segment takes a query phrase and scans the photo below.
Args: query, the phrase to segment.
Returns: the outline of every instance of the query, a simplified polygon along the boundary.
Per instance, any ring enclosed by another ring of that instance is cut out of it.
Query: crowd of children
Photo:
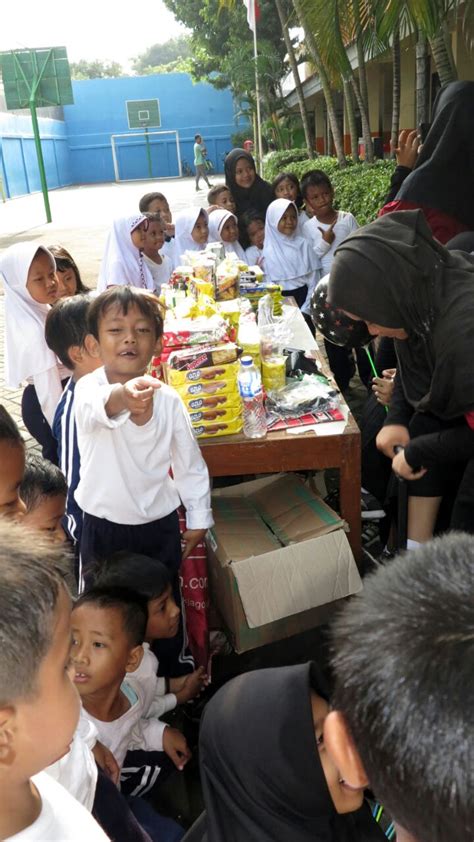
[[[42,456],[27,453],[15,420],[0,405],[0,838],[11,842],[178,841],[184,828],[155,811],[147,797],[188,764],[192,754],[184,734],[168,722],[170,712],[203,694],[209,682],[204,666],[196,667],[188,643],[178,570],[213,525],[208,471],[179,393],[147,374],[151,359],[162,348],[163,316],[158,294],[185,253],[219,240],[227,254],[263,267],[266,277],[295,299],[313,329],[309,306],[321,277],[330,273],[328,300],[352,318],[366,321],[372,333],[395,339],[402,378],[389,390],[375,380],[376,400],[392,401],[390,421],[378,436],[397,473],[421,485],[410,512],[412,547],[431,538],[447,477],[438,464],[461,463],[459,491],[453,515],[453,526],[472,532],[471,476],[474,472],[474,388],[470,350],[472,260],[436,245],[419,211],[385,217],[362,230],[352,215],[336,209],[332,183],[320,169],[309,172],[300,184],[292,173],[282,172],[271,186],[257,175],[252,155],[237,148],[225,160],[226,183],[211,187],[207,208],[196,206],[173,215],[163,193],[146,193],[136,213],[112,222],[95,294],[85,286],[74,259],[64,247],[21,243],[8,248],[0,258],[6,300],[5,381],[13,389],[26,384],[21,405],[24,424],[41,446]],[[472,548],[466,536],[446,536],[379,569],[336,621],[333,634],[334,702],[324,676],[314,663],[259,671],[233,678],[205,705],[201,724],[199,761],[206,812],[186,835],[188,842],[369,842],[397,836],[398,842],[470,842],[474,839],[472,737],[474,629]],[[344,348],[329,358],[337,377],[347,385],[353,363]],[[365,797],[368,786],[391,814],[386,828],[379,823],[382,807]],[[431,420],[417,440],[410,425],[422,416]],[[177,508],[186,510],[185,531],[180,531]]]

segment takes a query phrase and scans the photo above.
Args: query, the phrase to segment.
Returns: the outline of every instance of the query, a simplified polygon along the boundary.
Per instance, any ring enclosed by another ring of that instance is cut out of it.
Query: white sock
[[[421,546],[423,545],[419,542],[415,541],[411,539],[407,539],[407,550],[414,550]]]

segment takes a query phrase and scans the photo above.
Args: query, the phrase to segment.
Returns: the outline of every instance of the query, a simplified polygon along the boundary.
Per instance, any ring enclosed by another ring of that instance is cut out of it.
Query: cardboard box
[[[237,652],[243,652],[315,627],[327,621],[339,603],[362,588],[360,577],[340,518],[294,474],[281,474],[218,490],[212,495],[215,526],[207,533],[209,576],[212,598],[228,629]]]

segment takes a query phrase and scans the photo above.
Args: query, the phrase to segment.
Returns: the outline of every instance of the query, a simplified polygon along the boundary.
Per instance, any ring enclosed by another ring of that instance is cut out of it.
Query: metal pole
[[[148,132],[148,128],[145,128],[144,133],[145,133],[146,147],[148,166],[148,173],[150,180],[152,177],[152,163],[150,145],[149,137]]]
[[[257,129],[258,170],[259,174],[262,175],[262,170],[263,152],[262,147],[261,124],[260,99],[258,66],[257,33],[257,24],[255,12],[255,0],[251,0],[254,6],[254,21],[253,40],[254,52],[255,74],[256,115]]]
[[[35,96],[33,95],[29,101],[29,105],[31,116],[37,157],[42,191],[47,223],[51,223],[52,219],[49,201],[48,190],[45,169],[38,123],[36,111]]]

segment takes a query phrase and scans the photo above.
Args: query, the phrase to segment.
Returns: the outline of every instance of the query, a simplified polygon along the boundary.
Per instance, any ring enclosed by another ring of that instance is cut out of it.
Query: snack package
[[[242,406],[236,405],[234,404],[227,409],[219,406],[215,408],[189,412],[189,416],[193,426],[214,422],[219,423],[233,421],[242,414]]]
[[[228,343],[219,345],[197,349],[185,349],[173,352],[169,357],[168,364],[171,368],[178,370],[194,370],[232,363],[237,361],[242,352],[240,348],[233,343]]]
[[[174,386],[186,404],[191,398],[230,395],[235,399],[239,396],[237,380],[218,380],[209,382],[201,381],[193,383],[188,382],[178,387]]]
[[[227,259],[218,265],[216,272],[216,300],[219,301],[235,299],[239,297],[239,270],[237,262],[231,259]]]
[[[234,416],[241,410],[242,401],[237,388],[236,391],[228,394],[218,394],[207,396],[198,396],[200,397],[188,396],[182,398],[186,406],[187,410],[190,414],[200,410],[211,410],[216,408],[232,411]]]
[[[204,368],[190,369],[178,369],[172,368],[168,363],[167,370],[167,383],[177,389],[178,388],[188,383],[224,381],[232,381],[237,379],[239,368],[238,362]]]
[[[235,434],[241,432],[243,425],[242,417],[241,415],[231,420],[223,422],[216,421],[205,423],[193,426],[194,433],[199,438],[207,438]]]

